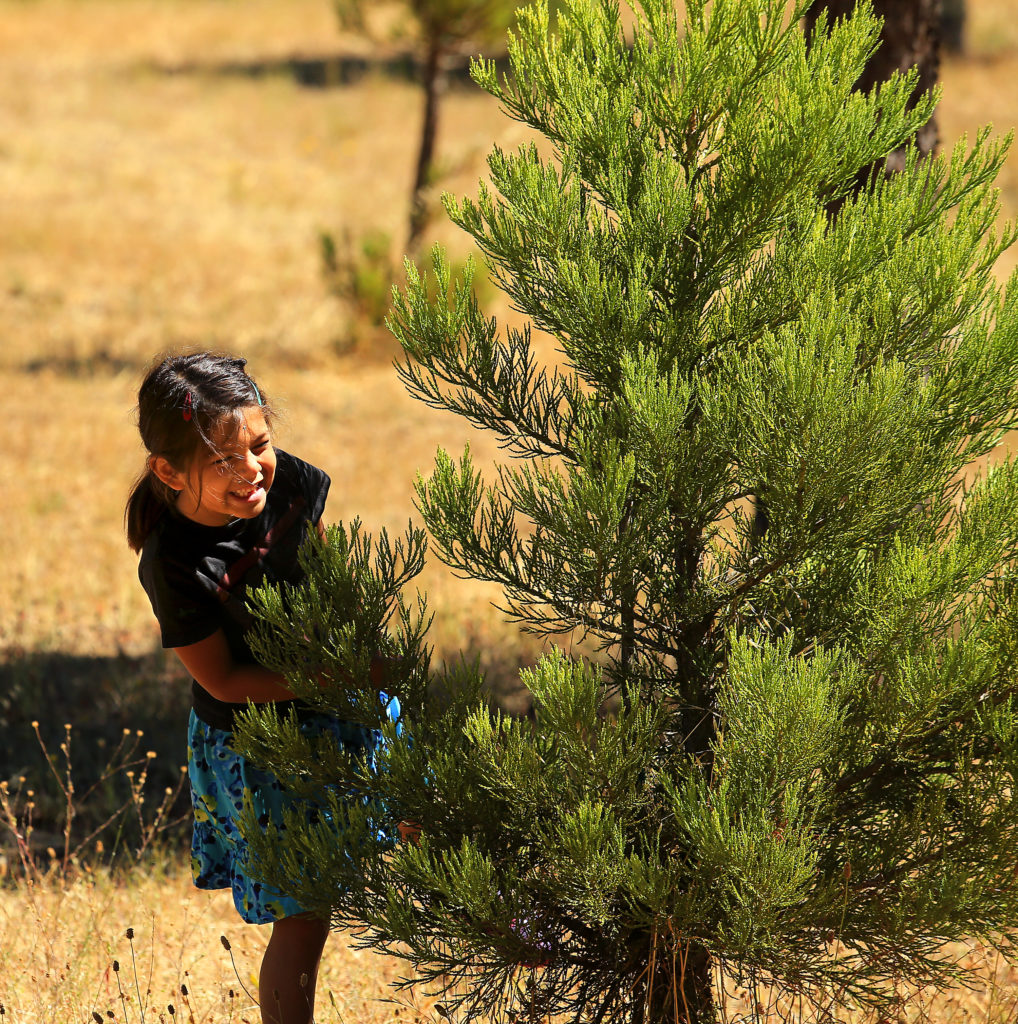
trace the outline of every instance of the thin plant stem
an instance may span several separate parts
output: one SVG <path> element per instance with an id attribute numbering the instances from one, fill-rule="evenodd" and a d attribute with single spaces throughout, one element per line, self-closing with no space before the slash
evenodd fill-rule
<path id="1" fill-rule="evenodd" d="M 120 977 L 120 964 L 118 960 L 114 959 L 112 963 L 112 967 L 116 978 L 118 991 L 124 1013 L 125 1023 L 128 1019 L 128 1014 L 126 1000 Z"/>
<path id="2" fill-rule="evenodd" d="M 141 1024 L 144 1024 L 146 1005 L 141 993 L 140 984 L 138 977 L 137 964 L 134 942 L 134 932 L 133 927 L 129 927 L 126 932 L 126 936 L 129 942 L 131 955 L 133 979 L 138 1000 L 138 1004 L 141 1020 Z"/>
<path id="3" fill-rule="evenodd" d="M 221 943 L 229 955 L 234 973 L 241 988 L 247 997 L 253 1004 L 258 1005 L 258 1001 L 251 993 L 244 983 L 237 966 L 235 960 L 230 942 L 225 935 L 221 935 L 220 938 Z"/>

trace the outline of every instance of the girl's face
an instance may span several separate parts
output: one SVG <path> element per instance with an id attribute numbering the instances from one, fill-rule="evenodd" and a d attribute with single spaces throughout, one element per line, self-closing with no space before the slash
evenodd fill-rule
<path id="1" fill-rule="evenodd" d="M 221 526 L 233 520 L 254 518 L 263 511 L 276 468 L 276 457 L 271 441 L 271 435 L 262 410 L 258 405 L 243 409 L 239 428 L 230 430 L 225 436 L 214 438 L 218 452 L 203 453 L 184 473 L 172 469 L 164 460 L 154 460 L 153 471 L 178 492 L 177 509 L 181 514 L 202 525 Z M 160 470 L 169 469 L 170 479 Z"/>

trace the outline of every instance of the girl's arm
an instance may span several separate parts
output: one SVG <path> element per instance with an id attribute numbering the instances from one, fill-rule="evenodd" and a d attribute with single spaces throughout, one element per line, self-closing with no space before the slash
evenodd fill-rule
<path id="1" fill-rule="evenodd" d="M 198 683 L 216 699 L 231 703 L 243 703 L 247 701 L 258 703 L 294 698 L 294 694 L 287 687 L 283 676 L 256 664 L 237 664 L 229 648 L 224 632 L 220 629 L 204 640 L 187 646 L 174 648 L 175 653 Z"/>

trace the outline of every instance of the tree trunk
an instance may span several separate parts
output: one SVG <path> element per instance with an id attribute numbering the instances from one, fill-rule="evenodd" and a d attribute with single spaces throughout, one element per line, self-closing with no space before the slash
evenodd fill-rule
<path id="1" fill-rule="evenodd" d="M 647 1009 L 645 1014 L 641 1014 L 644 1024 L 718 1024 L 718 1008 L 713 994 L 711 960 L 704 948 L 692 943 L 680 943 L 673 956 L 667 945 L 659 948 L 655 968 L 644 992 Z"/>
<path id="2" fill-rule="evenodd" d="M 941 20 L 942 36 L 942 45 L 946 51 L 955 54 L 963 53 L 965 46 L 965 0 L 943 0 L 943 7 Z"/>
<path id="3" fill-rule="evenodd" d="M 429 38 L 423 72 L 423 84 L 425 95 L 422 129 L 411 202 L 408 247 L 412 251 L 427 223 L 426 191 L 431 179 L 438 120 L 438 112 L 440 97 L 445 85 L 443 62 L 443 46 L 440 38 L 437 34 Z"/>

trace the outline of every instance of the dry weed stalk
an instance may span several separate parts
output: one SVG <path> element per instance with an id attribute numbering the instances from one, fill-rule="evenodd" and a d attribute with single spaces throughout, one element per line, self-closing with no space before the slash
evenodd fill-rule
<path id="1" fill-rule="evenodd" d="M 122 831 L 118 831 L 113 847 L 107 850 L 101 836 L 131 810 L 138 827 L 138 841 L 133 851 L 133 862 L 140 862 L 166 832 L 181 822 L 186 816 L 172 817 L 172 809 L 186 782 L 186 769 L 181 766 L 176 786 L 167 786 L 155 806 L 144 790 L 149 770 L 156 756 L 154 751 L 139 752 L 143 731 L 125 729 L 95 780 L 81 792 L 76 789 L 72 758 L 72 725 L 66 722 L 58 755 L 50 751 L 35 720 L 31 725 L 51 775 L 55 781 L 62 801 L 60 828 L 62 847 L 59 854 L 52 845 L 42 846 L 32 838 L 36 831 L 37 803 L 35 788 L 28 785 L 25 774 L 0 782 L 0 823 L 12 838 L 22 876 L 34 882 L 55 878 L 65 883 L 86 860 L 91 865 L 115 860 Z M 128 795 L 95 826 L 79 839 L 74 838 L 74 827 L 87 803 L 101 791 L 107 791 L 119 778 L 126 782 Z M 6 873 L 8 860 L 4 857 L 0 872 Z"/>

